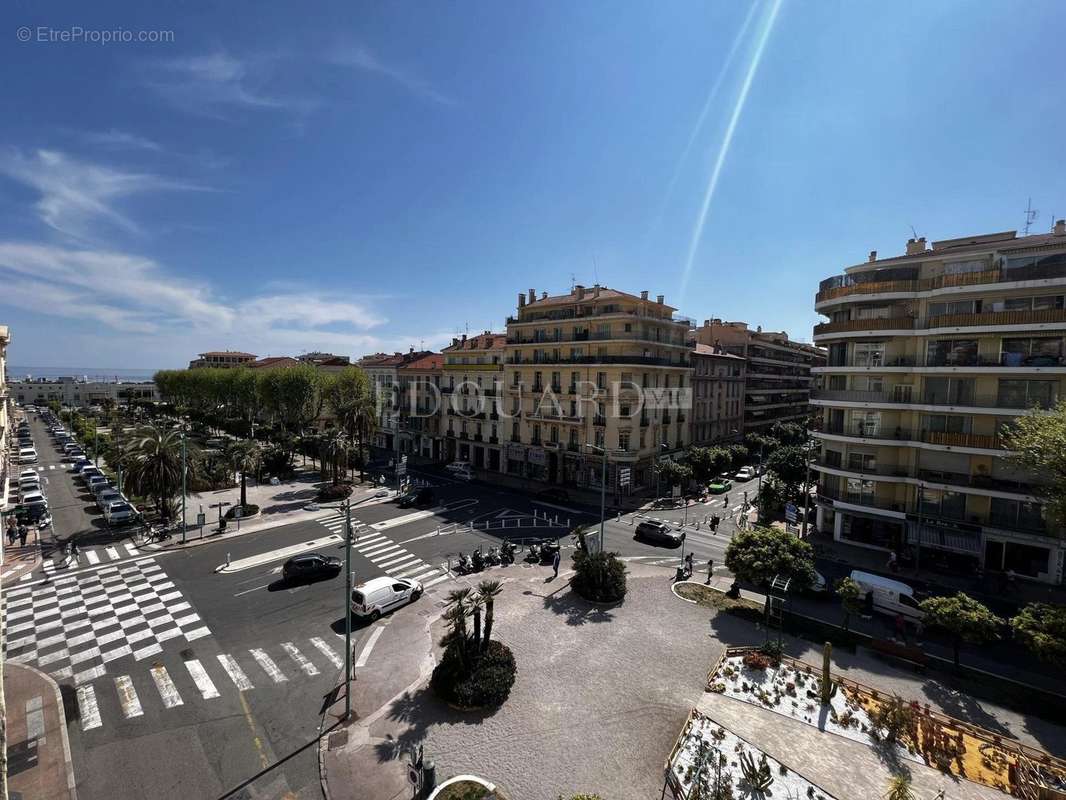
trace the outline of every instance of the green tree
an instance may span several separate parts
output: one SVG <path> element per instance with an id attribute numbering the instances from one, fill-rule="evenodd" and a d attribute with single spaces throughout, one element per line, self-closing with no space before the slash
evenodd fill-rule
<path id="1" fill-rule="evenodd" d="M 134 493 L 153 500 L 164 520 L 169 521 L 173 518 L 175 511 L 171 500 L 180 495 L 182 474 L 181 435 L 178 431 L 152 425 L 139 429 L 129 442 L 129 485 Z M 190 457 L 186 462 L 194 462 Z"/>
<path id="2" fill-rule="evenodd" d="M 957 668 L 960 662 L 959 653 L 961 643 L 984 644 L 999 639 L 1000 629 L 1004 622 L 984 605 L 961 591 L 952 596 L 931 597 L 921 602 L 920 607 L 925 614 L 925 624 L 942 628 L 952 637 L 954 663 Z"/>
<path id="3" fill-rule="evenodd" d="M 719 474 L 729 468 L 732 459 L 729 451 L 719 447 L 690 447 L 686 452 L 685 461 L 689 467 L 692 479 L 700 486 L 704 486 L 708 484 Z"/>
<path id="4" fill-rule="evenodd" d="M 692 474 L 691 470 L 688 465 L 675 461 L 667 459 L 663 459 L 656 463 L 655 470 L 664 488 L 667 490 L 676 485 L 683 486 L 690 478 Z"/>
<path id="5" fill-rule="evenodd" d="M 888 785 L 888 789 L 883 800 L 919 800 L 911 788 L 911 782 L 909 778 L 904 775 L 898 775 L 891 778 Z"/>
<path id="6" fill-rule="evenodd" d="M 776 422 L 770 427 L 769 436 L 782 446 L 802 446 L 808 438 L 805 427 L 795 423 L 783 422 Z"/>
<path id="7" fill-rule="evenodd" d="M 247 506 L 247 474 L 256 470 L 260 455 L 258 445 L 252 440 L 237 440 L 228 444 L 224 453 L 224 457 L 228 464 L 232 466 L 233 470 L 240 473 L 240 506 L 243 513 Z"/>
<path id="8" fill-rule="evenodd" d="M 848 632 L 850 616 L 863 610 L 863 593 L 859 584 L 850 577 L 844 577 L 837 582 L 835 589 L 837 594 L 840 598 L 844 614 L 843 623 L 843 630 Z"/>
<path id="9" fill-rule="evenodd" d="M 770 528 L 757 528 L 736 533 L 725 551 L 725 566 L 738 578 L 754 584 L 764 584 L 769 582 L 778 575 L 792 579 L 794 589 L 802 589 L 810 586 L 815 578 L 813 549 L 810 544 L 782 530 Z"/>
<path id="10" fill-rule="evenodd" d="M 1042 660 L 1059 667 L 1066 667 L 1066 606 L 1037 603 L 1030 603 L 1009 621 L 1015 637 L 1020 641 Z"/>
<path id="11" fill-rule="evenodd" d="M 749 449 L 742 444 L 730 444 L 727 449 L 731 459 L 731 466 L 736 467 L 742 466 L 747 460 L 749 456 Z"/>
<path id="12" fill-rule="evenodd" d="M 1007 430 L 1005 444 L 1013 454 L 1009 457 L 1017 467 L 1024 471 L 1041 476 L 1042 480 L 1032 487 L 1045 501 L 1045 515 L 1059 526 L 1066 526 L 1066 399 L 1062 399 L 1050 412 L 1034 410 L 1016 419 Z"/>
<path id="13" fill-rule="evenodd" d="M 767 524 L 783 514 L 785 504 L 792 496 L 785 484 L 774 474 L 769 474 L 762 479 L 757 501 L 760 522 Z"/>
<path id="14" fill-rule="evenodd" d="M 769 472 L 778 477 L 785 487 L 790 497 L 794 497 L 805 480 L 807 468 L 806 456 L 802 448 L 794 446 L 787 446 L 777 448 L 770 452 L 766 460 L 766 467 Z"/>

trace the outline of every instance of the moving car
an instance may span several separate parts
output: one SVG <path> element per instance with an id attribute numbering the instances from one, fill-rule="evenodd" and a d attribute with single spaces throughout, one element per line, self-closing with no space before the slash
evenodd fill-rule
<path id="1" fill-rule="evenodd" d="M 908 585 L 896 580 L 853 569 L 850 576 L 859 586 L 874 610 L 893 615 L 900 614 L 906 619 L 913 621 L 921 621 L 925 614 L 919 607 L 912 588 Z"/>
<path id="2" fill-rule="evenodd" d="M 393 578 L 382 576 L 371 580 L 354 588 L 351 595 L 351 611 L 353 615 L 375 621 L 383 614 L 407 603 L 417 600 L 423 594 L 423 587 L 420 582 L 405 578 Z"/>
<path id="3" fill-rule="evenodd" d="M 474 477 L 472 469 L 468 465 L 463 469 L 452 470 L 452 477 L 460 480 L 469 481 L 473 480 Z"/>
<path id="4" fill-rule="evenodd" d="M 434 502 L 435 494 L 432 488 L 428 487 L 424 487 L 417 490 L 411 491 L 400 497 L 398 503 L 398 507 L 408 507 L 412 506 L 423 507 L 429 506 Z"/>
<path id="5" fill-rule="evenodd" d="M 340 558 L 328 556 L 318 553 L 309 553 L 296 556 L 290 559 L 283 564 L 282 575 L 284 580 L 291 581 L 324 577 L 332 577 L 340 573 L 343 568 L 343 563 Z"/>
<path id="6" fill-rule="evenodd" d="M 732 481 L 728 479 L 724 479 L 720 477 L 712 482 L 708 487 L 708 491 L 713 494 L 722 494 L 732 489 Z"/>
<path id="7" fill-rule="evenodd" d="M 755 468 L 751 466 L 744 466 L 734 475 L 734 479 L 741 482 L 747 481 L 757 477 Z"/>
<path id="8" fill-rule="evenodd" d="M 458 460 L 445 465 L 445 470 L 452 472 L 465 470 L 468 471 L 471 469 L 469 462 Z"/>
<path id="9" fill-rule="evenodd" d="M 634 534 L 636 539 L 653 543 L 660 543 L 672 546 L 680 546 L 685 539 L 685 533 L 671 528 L 667 523 L 653 520 L 645 520 L 638 524 Z"/>
<path id="10" fill-rule="evenodd" d="M 111 503 L 105 507 L 104 514 L 106 522 L 110 525 L 115 525 L 132 521 L 136 518 L 137 513 L 133 506 L 127 502 L 122 500 Z"/>

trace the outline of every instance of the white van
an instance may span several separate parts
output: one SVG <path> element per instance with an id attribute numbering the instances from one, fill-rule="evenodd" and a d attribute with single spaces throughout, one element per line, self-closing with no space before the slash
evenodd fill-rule
<path id="1" fill-rule="evenodd" d="M 451 470 L 451 474 L 453 478 L 465 481 L 472 481 L 474 477 L 473 471 L 468 464 L 464 464 L 462 468 L 456 468 Z"/>
<path id="2" fill-rule="evenodd" d="M 900 614 L 906 619 L 913 621 L 921 621 L 924 615 L 913 595 L 913 589 L 902 582 L 865 572 L 854 570 L 850 576 L 860 587 L 864 597 L 872 593 L 873 606 L 875 610 L 892 615 Z"/>
<path id="3" fill-rule="evenodd" d="M 24 447 L 19 449 L 19 464 L 32 463 L 37 463 L 38 459 L 38 455 L 34 447 Z"/>
<path id="4" fill-rule="evenodd" d="M 384 613 L 407 603 L 417 600 L 423 594 L 423 587 L 420 582 L 404 578 L 393 578 L 382 576 L 371 580 L 354 588 L 351 597 L 351 612 L 355 616 L 375 621 Z"/>

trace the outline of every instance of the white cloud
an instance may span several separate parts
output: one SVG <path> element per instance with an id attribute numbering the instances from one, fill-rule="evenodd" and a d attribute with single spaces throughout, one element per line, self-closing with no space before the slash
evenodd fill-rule
<path id="1" fill-rule="evenodd" d="M 91 224 L 102 220 L 128 232 L 139 233 L 140 227 L 118 209 L 119 202 L 134 195 L 165 191 L 206 190 L 201 187 L 149 173 L 128 172 L 77 160 L 57 151 L 40 149 L 28 155 L 12 149 L 0 153 L 0 173 L 38 192 L 40 197 L 35 206 L 42 221 L 57 231 L 76 237 L 87 236 Z"/>
<path id="2" fill-rule="evenodd" d="M 162 152 L 163 148 L 160 144 L 147 138 L 128 132 L 115 129 L 107 131 L 87 132 L 83 134 L 83 138 L 89 143 L 110 149 L 141 150 L 156 152 Z"/>
<path id="3" fill-rule="evenodd" d="M 359 44 L 333 48 L 326 56 L 327 62 L 337 66 L 353 68 L 368 73 L 384 77 L 398 84 L 407 90 L 423 98 L 442 105 L 452 106 L 456 104 L 453 99 L 435 89 L 427 82 L 413 74 L 398 67 L 385 63 L 367 48 Z"/>

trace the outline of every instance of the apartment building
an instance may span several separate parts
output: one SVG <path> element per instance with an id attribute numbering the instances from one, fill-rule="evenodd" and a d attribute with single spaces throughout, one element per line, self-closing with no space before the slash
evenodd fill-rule
<path id="1" fill-rule="evenodd" d="M 604 457 L 607 463 L 607 488 L 620 495 L 654 486 L 653 462 L 661 455 L 689 445 L 692 370 L 687 339 L 688 321 L 674 320 L 674 308 L 666 304 L 662 295 L 651 301 L 646 290 L 638 296 L 598 285 L 588 288 L 577 284 L 569 294 L 537 297 L 533 289 L 518 297 L 517 316 L 507 318 L 505 378 L 502 412 L 509 416 L 503 469 L 508 475 L 583 488 L 600 488 Z"/>
<path id="2" fill-rule="evenodd" d="M 691 418 L 691 444 L 705 446 L 739 441 L 743 435 L 747 362 L 743 357 L 725 352 L 722 348 L 696 343 L 690 355 L 693 369 L 692 385 L 693 395 Z"/>
<path id="3" fill-rule="evenodd" d="M 745 322 L 724 322 L 719 319 L 707 319 L 694 333 L 696 344 L 707 345 L 744 358 L 747 363 L 744 391 L 743 433 L 763 433 L 776 421 L 806 424 L 811 413 L 810 396 L 813 368 L 825 365 L 826 351 L 814 345 L 793 341 L 783 332 L 762 331 L 761 325 L 752 331 Z"/>
<path id="4" fill-rule="evenodd" d="M 441 377 L 444 355 L 432 353 L 402 364 L 397 370 L 399 386 L 399 450 L 401 454 L 414 455 L 437 460 L 441 459 L 441 417 L 439 413 Z"/>
<path id="5" fill-rule="evenodd" d="M 231 368 L 241 366 L 250 366 L 256 359 L 256 355 L 237 351 L 212 351 L 199 354 L 197 359 L 191 360 L 189 364 L 189 369 L 200 368 Z"/>
<path id="6" fill-rule="evenodd" d="M 364 357 L 357 363 L 366 373 L 378 404 L 378 428 L 373 437 L 372 446 L 390 456 L 399 452 L 399 388 L 398 371 L 401 366 L 433 353 L 429 351 L 415 351 L 412 346 L 407 353 L 396 352 L 392 354 L 378 353 Z"/>
<path id="7" fill-rule="evenodd" d="M 158 389 L 153 381 L 124 382 L 116 381 L 92 381 L 82 380 L 70 376 L 48 379 L 26 379 L 9 382 L 8 389 L 11 396 L 17 403 L 46 405 L 49 401 L 56 401 L 65 406 L 75 407 L 92 405 L 108 399 L 119 405 L 134 402 L 156 402 L 160 399 Z"/>
<path id="8" fill-rule="evenodd" d="M 10 342 L 10 332 L 8 326 L 0 324 L 0 509 L 6 509 L 8 501 L 9 487 L 8 463 L 9 439 L 14 435 L 11 426 L 12 418 L 9 407 L 10 399 L 6 378 L 6 350 Z"/>
<path id="9" fill-rule="evenodd" d="M 505 422 L 500 415 L 500 398 L 504 377 L 506 334 L 486 331 L 481 335 L 456 337 L 449 346 L 442 349 L 444 359 L 441 385 L 440 428 L 444 434 L 442 459 L 467 461 L 477 468 L 499 473 L 504 465 L 502 432 Z"/>
<path id="10" fill-rule="evenodd" d="M 1047 583 L 1062 583 L 1065 551 L 1061 534 L 1047 523 L 1033 487 L 1040 477 L 1018 473 L 1008 462 L 1002 428 L 1029 409 L 1049 408 L 1064 394 L 1066 375 L 1063 340 L 1066 329 L 1066 223 L 1058 221 L 1052 233 L 1025 236 L 1009 231 L 926 243 L 924 238 L 910 240 L 903 255 L 881 259 L 872 251 L 868 261 L 820 283 L 814 308 L 829 319 L 814 328 L 815 342 L 828 348 L 828 365 L 814 369 L 824 378 L 824 387 L 813 391 L 812 403 L 821 411 L 818 506 L 818 526 L 841 541 L 909 556 L 953 570 L 1008 571 Z"/>

